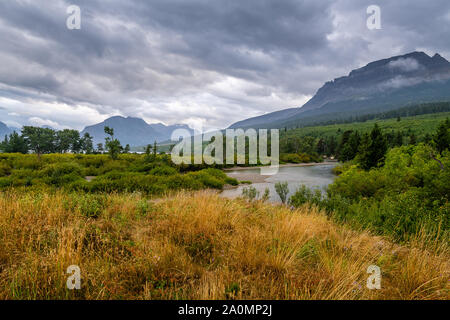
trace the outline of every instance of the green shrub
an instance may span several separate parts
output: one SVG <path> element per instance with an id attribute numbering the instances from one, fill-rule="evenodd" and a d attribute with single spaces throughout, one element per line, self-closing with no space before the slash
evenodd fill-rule
<path id="1" fill-rule="evenodd" d="M 153 175 L 162 176 L 169 176 L 173 175 L 178 174 L 178 171 L 174 168 L 166 166 L 159 166 L 155 168 L 154 168 L 151 170 L 150 170 L 149 174 Z"/>
<path id="2" fill-rule="evenodd" d="M 450 230 L 449 216 L 450 174 L 450 155 L 448 151 L 443 152 L 442 156 L 438 155 L 433 156 L 434 151 L 431 147 L 420 144 L 416 146 L 407 146 L 391 149 L 386 155 L 384 167 L 364 171 L 354 165 L 345 166 L 340 176 L 328 188 L 327 197 L 320 200 L 314 198 L 306 189 L 299 190 L 291 199 L 291 203 L 295 206 L 308 202 L 316 202 L 330 214 L 335 220 L 348 223 L 356 227 L 369 228 L 379 234 L 388 235 L 399 241 L 405 241 L 423 229 L 434 237 L 444 238 L 448 239 Z"/>
<path id="3" fill-rule="evenodd" d="M 318 189 L 312 190 L 303 185 L 302 186 L 298 188 L 296 192 L 289 198 L 289 203 L 290 205 L 295 207 L 299 207 L 307 203 L 321 207 L 322 205 L 322 192 Z"/>
<path id="4" fill-rule="evenodd" d="M 239 181 L 237 179 L 229 177 L 226 177 L 225 180 L 226 184 L 233 185 L 231 186 L 235 186 L 239 185 Z"/>
<path id="5" fill-rule="evenodd" d="M 288 182 L 277 182 L 275 185 L 275 189 L 283 204 L 286 203 L 288 192 L 289 194 Z"/>
<path id="6" fill-rule="evenodd" d="M 90 218 L 98 218 L 102 214 L 108 203 L 107 196 L 105 195 L 101 195 L 83 194 L 85 195 L 73 196 L 73 201 L 76 201 L 76 207 L 79 212 L 83 215 Z"/>
<path id="7" fill-rule="evenodd" d="M 243 188 L 242 193 L 243 198 L 249 200 L 247 201 L 252 201 L 256 200 L 259 196 L 260 193 L 259 192 L 255 187 L 251 186 L 247 188 Z"/>
<path id="8" fill-rule="evenodd" d="M 12 168 L 6 161 L 1 161 L 0 164 L 0 177 L 3 177 L 8 175 L 11 174 Z"/>

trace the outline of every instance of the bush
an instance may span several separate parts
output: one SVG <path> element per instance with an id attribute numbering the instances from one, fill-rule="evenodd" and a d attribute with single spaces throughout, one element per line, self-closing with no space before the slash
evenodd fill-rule
<path id="1" fill-rule="evenodd" d="M 243 198 L 247 199 L 248 201 L 252 201 L 256 200 L 259 196 L 259 192 L 255 187 L 251 186 L 249 187 L 243 188 L 242 193 Z"/>
<path id="2" fill-rule="evenodd" d="M 283 204 L 286 203 L 288 192 L 289 194 L 288 183 L 289 182 L 277 182 L 275 185 L 275 189 Z"/>
<path id="3" fill-rule="evenodd" d="M 206 188 L 222 189 L 225 184 L 238 185 L 238 180 L 229 177 L 219 169 L 209 168 L 200 170 L 205 165 L 195 166 L 176 166 L 170 163 L 170 156 L 158 156 L 150 162 L 146 160 L 144 155 L 126 154 L 120 155 L 118 160 L 113 160 L 106 155 L 82 155 L 56 154 L 42 155 L 40 159 L 35 155 L 7 154 L 0 154 L 0 190 L 12 187 L 61 188 L 71 191 L 91 193 L 108 192 L 130 192 L 139 191 L 147 194 L 162 195 L 169 191 L 182 189 L 195 190 Z M 96 178 L 89 182 L 85 180 L 85 176 L 95 176 Z M 179 171 L 197 170 L 183 174 Z"/>
<path id="4" fill-rule="evenodd" d="M 289 199 L 289 203 L 290 205 L 295 207 L 299 207 L 307 203 L 321 207 L 322 205 L 322 195 L 321 190 L 317 189 L 313 191 L 305 186 L 303 184 Z"/>
<path id="5" fill-rule="evenodd" d="M 151 170 L 150 170 L 149 174 L 153 175 L 164 176 L 169 176 L 173 175 L 178 174 L 178 171 L 174 168 L 166 166 L 159 166 L 155 168 L 154 168 Z"/>
<path id="6" fill-rule="evenodd" d="M 12 170 L 12 167 L 5 161 L 1 161 L 0 164 L 0 177 L 2 177 L 6 176 L 10 174 Z"/>
<path id="7" fill-rule="evenodd" d="M 450 229 L 449 219 L 450 171 L 450 159 L 449 152 L 444 152 L 442 156 L 433 156 L 434 151 L 431 147 L 420 144 L 416 146 L 406 146 L 392 149 L 387 153 L 384 167 L 363 171 L 355 165 L 344 166 L 341 175 L 328 188 L 328 198 L 320 200 L 320 205 L 325 208 L 334 219 L 360 227 L 369 228 L 380 234 L 390 235 L 397 240 L 405 241 L 415 234 L 424 229 L 435 237 L 447 237 Z M 294 205 L 304 203 L 309 196 L 303 189 L 303 193 L 296 194 L 292 199 Z"/>
<path id="8" fill-rule="evenodd" d="M 84 216 L 91 218 L 99 218 L 108 204 L 108 199 L 106 195 L 95 195 L 87 194 L 81 195 L 73 194 L 71 197 L 71 201 L 67 204 Z"/>

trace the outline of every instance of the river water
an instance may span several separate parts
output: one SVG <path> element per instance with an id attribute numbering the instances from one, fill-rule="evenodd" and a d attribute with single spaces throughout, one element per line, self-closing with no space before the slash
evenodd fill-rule
<path id="1" fill-rule="evenodd" d="M 252 183 L 251 186 L 255 187 L 260 193 L 261 197 L 267 187 L 270 191 L 270 201 L 275 202 L 280 202 L 280 199 L 276 193 L 275 188 L 275 183 L 288 181 L 289 192 L 288 199 L 302 184 L 311 189 L 320 189 L 321 191 L 325 190 L 327 186 L 333 182 L 336 176 L 332 173 L 332 169 L 338 164 L 318 164 L 311 166 L 303 166 L 281 167 L 279 168 L 279 172 L 275 175 L 267 177 L 264 182 Z M 252 169 L 229 171 L 226 174 L 239 180 L 245 180 L 245 176 L 259 174 L 259 169 L 256 168 Z M 234 198 L 242 195 L 242 190 L 250 185 L 241 185 L 236 188 L 222 191 L 221 196 L 229 198 Z"/>

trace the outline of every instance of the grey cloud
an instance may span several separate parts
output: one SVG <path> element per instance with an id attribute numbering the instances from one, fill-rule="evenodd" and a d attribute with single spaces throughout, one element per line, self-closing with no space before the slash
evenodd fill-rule
<path id="1" fill-rule="evenodd" d="M 412 58 L 407 58 L 405 59 L 401 58 L 396 60 L 389 62 L 388 67 L 391 69 L 397 69 L 404 72 L 409 72 L 417 70 L 419 70 L 421 66 L 418 62 L 418 61 Z"/>
<path id="2" fill-rule="evenodd" d="M 78 128 L 83 123 L 92 123 L 114 114 L 145 117 L 148 121 L 171 123 L 190 121 L 201 121 L 212 127 L 223 127 L 243 118 L 289 107 L 299 106 L 325 82 L 373 60 L 420 49 L 450 54 L 449 41 L 444 41 L 450 34 L 448 18 L 449 6 L 448 1 L 438 0 L 427 4 L 420 1 L 377 1 L 382 9 L 383 30 L 372 32 L 365 27 L 365 8 L 374 1 L 328 1 L 265 0 L 239 1 L 179 0 L 124 1 L 74 0 L 69 3 L 79 5 L 82 11 L 82 29 L 70 31 L 65 26 L 67 1 L 60 0 L 50 1 L 4 1 L 0 2 L 0 81 L 0 97 L 12 99 L 27 106 L 53 102 L 64 105 L 65 114 L 70 114 L 66 106 L 76 109 L 85 107 L 94 111 L 88 116 L 96 118 L 71 120 L 65 115 L 43 115 L 41 109 L 36 109 L 34 117 Z M 27 122 L 32 116 L 9 120 Z"/>

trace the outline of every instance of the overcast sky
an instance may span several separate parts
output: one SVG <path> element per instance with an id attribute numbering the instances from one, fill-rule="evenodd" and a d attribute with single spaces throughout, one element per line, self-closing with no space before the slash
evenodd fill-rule
<path id="1" fill-rule="evenodd" d="M 80 129 L 115 115 L 140 117 L 151 123 L 202 125 L 206 129 L 223 128 L 239 120 L 290 107 L 300 107 L 327 81 L 343 75 L 372 61 L 417 50 L 432 55 L 437 52 L 450 59 L 450 0 L 396 0 L 310 0 L 140 0 L 2 0 L 0 4 L 0 120 L 13 128 L 25 125 L 49 125 L 55 128 L 71 128 Z M 368 30 L 366 7 L 376 3 L 381 9 L 382 30 Z M 81 30 L 70 30 L 66 27 L 67 7 L 73 3 L 81 8 Z"/>

